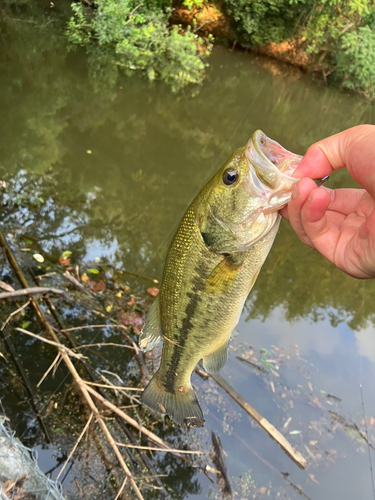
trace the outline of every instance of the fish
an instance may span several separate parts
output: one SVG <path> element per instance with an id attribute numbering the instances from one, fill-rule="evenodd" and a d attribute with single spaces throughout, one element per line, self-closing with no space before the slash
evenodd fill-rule
<path id="1" fill-rule="evenodd" d="M 183 217 L 172 240 L 167 254 L 160 291 L 147 314 L 140 334 L 139 345 L 143 352 L 150 351 L 163 339 L 163 346 L 160 366 L 143 392 L 140 401 L 152 410 L 166 414 L 177 424 L 192 427 L 203 427 L 205 420 L 191 383 L 191 375 L 198 362 L 203 359 L 203 367 L 208 374 L 218 373 L 227 361 L 230 337 L 239 320 L 245 301 L 255 282 L 274 241 L 280 222 L 279 210 L 289 202 L 293 188 L 298 179 L 291 177 L 303 157 L 288 151 L 275 141 L 267 137 L 261 130 L 256 130 L 246 145 L 236 150 L 193 200 Z"/>

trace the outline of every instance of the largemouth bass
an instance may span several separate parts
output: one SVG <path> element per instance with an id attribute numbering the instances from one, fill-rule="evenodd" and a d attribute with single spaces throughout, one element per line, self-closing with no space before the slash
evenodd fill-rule
<path id="1" fill-rule="evenodd" d="M 153 410 L 168 414 L 176 423 L 202 427 L 204 423 L 202 411 L 191 385 L 191 374 L 198 362 L 203 358 L 204 369 L 209 373 L 218 373 L 227 360 L 230 335 L 237 324 L 245 301 L 271 248 L 279 226 L 280 218 L 278 211 L 289 201 L 293 187 L 297 180 L 291 177 L 302 157 L 289 152 L 258 129 L 245 146 L 235 151 L 224 165 L 202 189 L 185 213 L 174 236 L 168 251 L 160 292 L 147 314 L 140 336 L 140 347 L 145 352 L 151 350 L 160 340 L 164 340 L 160 367 L 142 394 L 141 402 Z"/>

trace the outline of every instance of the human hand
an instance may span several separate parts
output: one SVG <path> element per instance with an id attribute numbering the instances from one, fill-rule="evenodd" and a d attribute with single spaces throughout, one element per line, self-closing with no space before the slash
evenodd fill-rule
<path id="1" fill-rule="evenodd" d="M 347 130 L 318 142 L 311 146 L 293 175 L 301 179 L 295 187 L 289 204 L 281 210 L 282 216 L 289 221 L 299 238 L 305 243 L 318 251 L 331 262 L 344 272 L 356 278 L 366 279 L 375 277 L 375 125 L 361 125 Z M 341 168 L 347 168 L 353 179 L 365 189 L 340 189 L 334 190 L 323 187 L 318 187 L 312 179 L 322 178 Z"/>

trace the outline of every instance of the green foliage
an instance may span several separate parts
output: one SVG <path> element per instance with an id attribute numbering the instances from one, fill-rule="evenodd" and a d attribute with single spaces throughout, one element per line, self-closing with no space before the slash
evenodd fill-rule
<path id="1" fill-rule="evenodd" d="M 364 93 L 369 99 L 374 97 L 373 83 L 374 79 L 375 35 L 375 0 L 324 0 L 319 2 L 311 0 L 224 0 L 225 11 L 232 17 L 239 40 L 245 44 L 263 44 L 267 42 L 279 42 L 293 38 L 303 42 L 301 47 L 316 58 L 312 68 L 321 69 L 328 73 L 337 68 L 335 76 L 340 78 L 346 88 Z"/>
<path id="2" fill-rule="evenodd" d="M 338 53 L 337 58 L 338 66 L 337 71 L 344 75 L 343 85 L 348 88 L 354 90 L 359 90 L 370 100 L 375 98 L 375 31 L 371 30 L 369 26 L 359 27 L 358 32 L 348 32 L 343 36 L 342 45 L 345 50 Z"/>
<path id="3" fill-rule="evenodd" d="M 239 35 L 241 42 L 249 44 L 262 44 L 266 42 L 280 42 L 293 36 L 296 24 L 301 14 L 306 7 L 306 0 L 255 0 L 251 1 L 247 0 L 224 0 L 224 6 L 227 12 L 234 20 L 235 24 L 235 28 Z"/>
<path id="4" fill-rule="evenodd" d="M 204 40 L 196 35 L 188 28 L 183 32 L 178 26 L 168 26 L 168 17 L 170 13 L 167 3 L 156 0 L 143 4 L 130 0 L 98 0 L 96 12 L 88 11 L 80 4 L 72 4 L 74 15 L 70 20 L 68 27 L 68 37 L 72 44 L 86 46 L 91 58 L 95 52 L 97 58 L 105 60 L 107 64 L 123 69 L 126 75 L 130 75 L 138 70 L 147 76 L 149 80 L 161 79 L 172 87 L 172 91 L 177 91 L 191 83 L 201 83 L 205 66 L 202 57 L 208 55 L 210 47 L 205 45 Z"/>
<path id="5" fill-rule="evenodd" d="M 192 10 L 194 7 L 199 8 L 204 4 L 204 0 L 184 0 L 182 4 Z"/>

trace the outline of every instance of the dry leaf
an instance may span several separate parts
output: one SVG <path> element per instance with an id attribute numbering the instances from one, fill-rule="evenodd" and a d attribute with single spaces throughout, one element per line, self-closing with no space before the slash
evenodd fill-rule
<path id="1" fill-rule="evenodd" d="M 90 284 L 93 291 L 103 291 L 107 288 L 106 287 L 103 281 L 96 282 L 92 281 Z"/>
<path id="2" fill-rule="evenodd" d="M 84 283 L 88 283 L 90 281 L 89 278 L 86 273 L 85 273 L 81 275 L 81 279 Z"/>
<path id="3" fill-rule="evenodd" d="M 313 392 L 313 387 L 311 383 L 312 382 L 308 382 L 308 386 L 311 392 Z"/>
<path id="4" fill-rule="evenodd" d="M 318 441 L 314 440 L 310 440 L 312 441 L 309 441 L 309 443 L 311 446 L 315 446 L 316 445 Z"/>
<path id="5" fill-rule="evenodd" d="M 67 256 L 61 255 L 59 258 L 59 263 L 64 266 L 68 267 L 70 265 L 70 261 L 69 256 Z"/>
<path id="6" fill-rule="evenodd" d="M 130 300 L 127 304 L 130 306 L 131 306 L 135 305 L 136 301 L 135 303 L 134 295 L 133 297 L 132 295 Z"/>
<path id="7" fill-rule="evenodd" d="M 152 287 L 147 289 L 147 293 L 148 293 L 153 296 L 156 297 L 158 295 L 159 291 L 159 289 L 155 287 Z"/>

